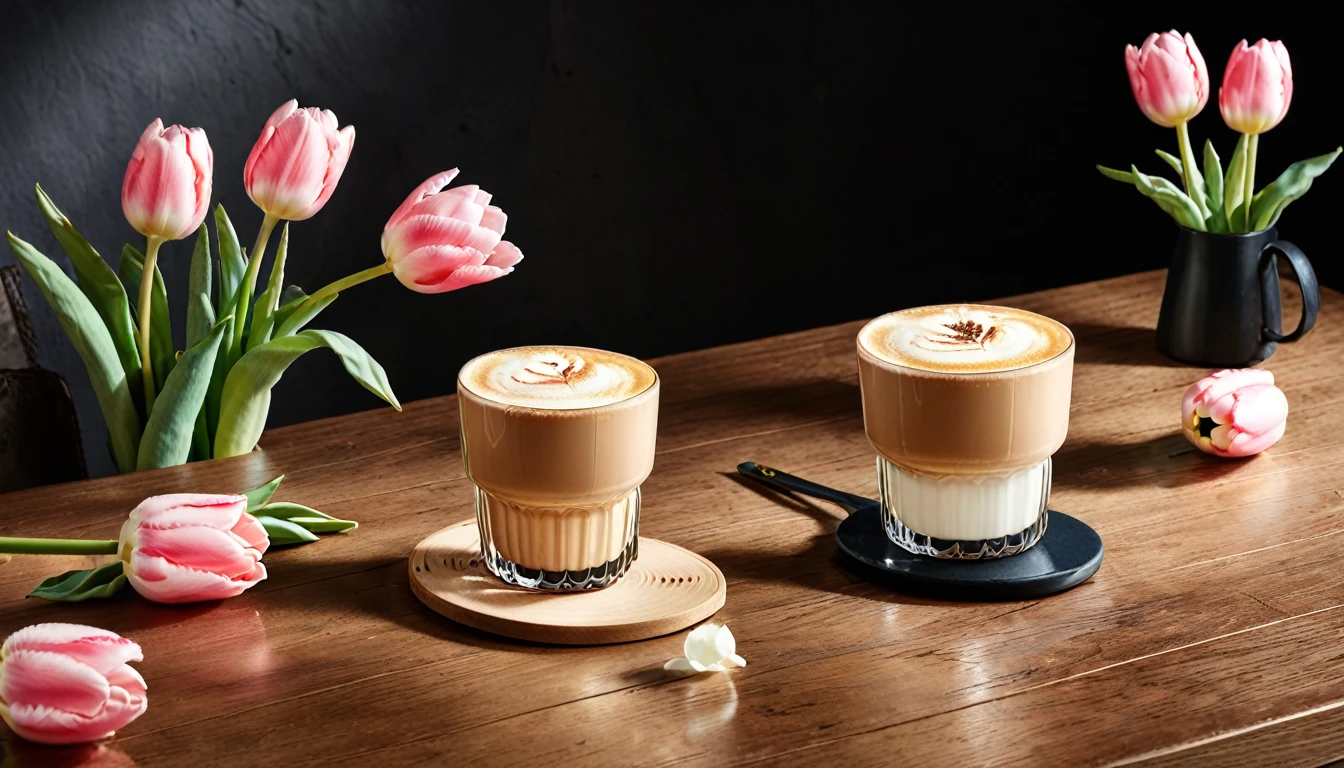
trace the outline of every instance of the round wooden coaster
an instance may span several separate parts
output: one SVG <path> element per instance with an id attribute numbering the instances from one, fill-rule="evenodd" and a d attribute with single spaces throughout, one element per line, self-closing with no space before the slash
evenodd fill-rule
<path id="1" fill-rule="evenodd" d="M 569 593 L 536 592 L 504 584 L 481 564 L 479 535 L 475 521 L 465 521 L 434 533 L 415 546 L 408 563 L 411 587 L 416 596 L 431 609 L 455 621 L 483 631 L 529 641 L 573 645 L 606 644 L 641 640 L 676 632 L 712 616 L 725 602 L 726 582 L 722 573 L 711 561 L 675 545 L 641 536 L 638 559 L 617 583 L 604 589 Z"/>

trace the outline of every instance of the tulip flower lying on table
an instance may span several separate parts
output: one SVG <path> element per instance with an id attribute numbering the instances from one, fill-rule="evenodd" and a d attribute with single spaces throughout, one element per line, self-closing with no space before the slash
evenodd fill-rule
<path id="1" fill-rule="evenodd" d="M 148 498 L 131 512 L 116 541 L 0 538 L 0 552 L 19 554 L 53 554 L 120 555 L 118 560 L 92 569 L 67 572 L 44 581 L 28 596 L 70 602 L 111 596 L 129 583 L 143 598 L 162 603 L 200 602 L 236 596 L 265 579 L 267 572 L 260 560 L 270 545 L 302 544 L 318 540 L 317 534 L 353 530 L 358 525 L 297 504 L 270 501 L 284 476 L 241 495 L 174 494 Z"/>
<path id="2" fill-rule="evenodd" d="M 1187 440 L 1201 451 L 1219 457 L 1239 458 L 1255 455 L 1274 445 L 1285 434 L 1288 403 L 1285 395 L 1274 383 L 1273 373 L 1262 369 L 1228 369 L 1216 372 L 1191 385 L 1184 394 L 1182 405 L 1182 430 Z"/>
<path id="3" fill-rule="evenodd" d="M 47 623 L 29 626 L 10 635 L 0 649 L 0 714 L 13 732 L 26 740 L 53 745 L 75 744 L 106 738 L 147 711 L 146 682 L 127 662 L 144 660 L 140 645 L 109 631 L 77 624 Z"/>
<path id="4" fill-rule="evenodd" d="M 38 186 L 38 206 L 74 268 L 75 280 L 30 244 L 9 232 L 10 247 L 46 298 L 87 369 L 109 432 L 109 448 L 120 473 L 252 452 L 266 425 L 273 387 L 291 363 L 308 351 L 326 347 L 337 354 L 348 373 L 367 389 L 400 410 L 383 368 L 353 340 L 336 332 L 304 329 L 345 290 L 389 272 L 410 289 L 422 293 L 442 293 L 511 274 L 523 254 L 503 237 L 507 216 L 475 185 L 442 190 L 458 171 L 437 174 L 416 189 L 391 217 L 382 238 L 383 263 L 334 282 L 310 295 L 284 281 L 290 246 L 289 224 L 282 229 L 268 279 L 258 295 L 258 282 L 271 235 L 280 221 L 297 222 L 315 216 L 331 198 L 353 149 L 354 127 L 340 128 L 332 111 L 300 107 L 292 100 L 270 115 L 244 167 L 244 187 L 264 215 L 251 253 L 245 252 L 222 205 L 215 206 L 215 254 L 213 258 L 205 219 L 213 188 L 213 153 L 203 130 L 153 122 L 141 135 L 126 171 L 122 192 L 122 209 L 130 225 L 146 239 L 144 252 L 129 244 L 122 249 L 118 271 L 112 268 Z M 190 264 L 185 351 L 178 352 L 169 320 L 168 300 L 159 266 L 165 245 L 197 233 Z"/>
<path id="5" fill-rule="evenodd" d="M 1127 46 L 1125 62 L 1134 96 L 1143 113 L 1156 124 L 1176 129 L 1179 157 L 1157 149 L 1157 155 L 1179 175 L 1180 185 L 1161 177 L 1145 175 L 1132 165 L 1128 171 L 1096 166 L 1103 175 L 1135 186 L 1181 225 L 1201 232 L 1237 234 L 1262 231 L 1274 226 L 1286 207 L 1309 191 L 1313 180 L 1325 172 L 1344 149 L 1291 164 L 1276 180 L 1258 192 L 1254 190 L 1259 136 L 1278 125 L 1287 114 L 1293 95 L 1293 74 L 1288 51 L 1282 42 L 1262 39 L 1252 46 L 1241 40 L 1229 57 L 1219 94 L 1219 107 L 1226 125 L 1242 134 L 1225 173 L 1211 140 L 1204 143 L 1201 167 L 1193 152 L 1187 125 L 1206 105 L 1210 87 L 1207 66 L 1191 35 L 1173 31 L 1150 35 L 1141 47 Z"/>

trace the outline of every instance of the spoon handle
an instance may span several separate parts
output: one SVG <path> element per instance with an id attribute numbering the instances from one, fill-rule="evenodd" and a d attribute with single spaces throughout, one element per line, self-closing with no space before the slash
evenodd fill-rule
<path id="1" fill-rule="evenodd" d="M 849 514 L 853 514 L 860 509 L 875 505 L 873 500 L 821 485 L 755 462 L 745 462 L 738 465 L 737 470 L 740 474 L 757 480 L 780 490 L 797 493 L 838 504 Z"/>

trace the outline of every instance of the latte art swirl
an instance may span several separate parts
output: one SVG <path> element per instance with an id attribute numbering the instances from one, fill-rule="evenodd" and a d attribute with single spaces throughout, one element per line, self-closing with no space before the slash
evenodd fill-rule
<path id="1" fill-rule="evenodd" d="M 869 323 L 860 333 L 859 343 L 871 354 L 889 363 L 938 372 L 961 373 L 983 373 L 1013 370 L 1046 361 L 1064 352 L 1072 343 L 1072 335 L 1062 324 L 1040 315 L 1017 309 L 979 305 L 944 305 L 906 310 L 882 316 Z"/>
<path id="2" fill-rule="evenodd" d="M 652 368 L 636 359 L 606 351 L 573 347 L 524 347 L 491 353 L 474 359 L 465 366 L 460 375 L 461 382 L 478 395 L 507 405 L 553 410 L 565 410 L 597 407 L 623 401 L 648 389 L 656 379 Z"/>

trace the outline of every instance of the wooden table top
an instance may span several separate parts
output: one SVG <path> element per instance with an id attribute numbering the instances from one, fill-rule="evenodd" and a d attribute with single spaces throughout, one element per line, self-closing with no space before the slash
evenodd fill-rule
<path id="1" fill-rule="evenodd" d="M 644 489 L 643 533 L 701 552 L 720 566 L 730 582 L 723 611 L 750 666 L 727 673 L 667 681 L 661 664 L 680 654 L 685 633 L 626 645 L 587 648 L 549 647 L 506 640 L 458 626 L 424 608 L 407 588 L 406 557 L 420 538 L 473 514 L 461 462 L 453 397 L 272 430 L 252 456 L 1 495 L 1 535 L 114 538 L 128 510 L 148 495 L 182 491 L 233 492 L 287 474 L 279 496 L 362 522 L 357 532 L 266 554 L 270 578 L 239 598 L 197 606 L 156 606 L 134 596 L 71 606 L 21 598 L 39 579 L 98 559 L 17 557 L 0 571 L 0 632 L 47 620 L 105 626 L 142 643 L 150 709 L 103 747 L 81 751 L 32 747 L 6 734 L 7 765 L 96 764 L 154 766 L 489 764 L 507 765 L 754 764 L 803 765 L 978 764 L 1095 765 L 1146 758 L 1157 764 L 1316 765 L 1344 755 L 1344 427 L 1344 295 L 1325 290 L 1319 327 L 1300 344 L 1282 346 L 1269 363 L 1292 406 L 1286 437 L 1266 454 L 1246 461 L 1217 460 L 1194 451 L 1179 436 L 1180 393 L 1204 371 L 1172 364 L 1154 352 L 1152 337 L 1164 275 L 1153 272 L 1022 296 L 1005 302 L 1054 316 L 1075 330 L 1078 346 L 1069 438 L 1056 458 L 1052 506 L 1089 522 L 1106 542 L 1105 563 L 1092 581 L 1061 595 L 1016 603 L 954 604 L 909 597 L 866 584 L 836 562 L 832 534 L 843 513 L 823 504 L 771 494 L 733 475 L 737 463 L 755 459 L 836 487 L 875 496 L 873 453 L 863 434 L 854 348 L 859 322 L 655 360 L 664 384 L 656 466 Z"/>

